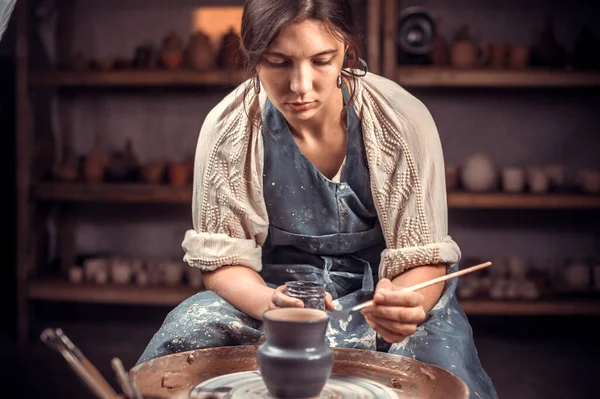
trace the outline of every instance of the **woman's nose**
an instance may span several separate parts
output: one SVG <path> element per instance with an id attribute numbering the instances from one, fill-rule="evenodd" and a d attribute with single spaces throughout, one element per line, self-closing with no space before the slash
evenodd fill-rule
<path id="1" fill-rule="evenodd" d="M 303 95 L 309 92 L 312 88 L 312 74 L 309 67 L 302 66 L 298 66 L 293 72 L 290 84 L 290 89 L 299 95 Z"/>

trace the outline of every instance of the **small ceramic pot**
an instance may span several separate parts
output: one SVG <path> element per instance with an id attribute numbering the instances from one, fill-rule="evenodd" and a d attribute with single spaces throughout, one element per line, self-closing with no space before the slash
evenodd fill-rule
<path id="1" fill-rule="evenodd" d="M 165 162 L 153 162 L 145 165 L 142 169 L 142 179 L 145 183 L 152 184 L 158 184 L 162 182 L 165 168 Z"/>
<path id="2" fill-rule="evenodd" d="M 198 289 L 204 289 L 203 279 L 202 276 L 202 272 L 199 268 L 190 266 L 185 269 L 186 271 L 186 275 L 188 283 L 191 286 Z"/>
<path id="3" fill-rule="evenodd" d="M 178 261 L 166 261 L 161 265 L 163 273 L 163 280 L 166 285 L 175 286 L 181 284 L 182 279 L 184 270 L 183 267 L 183 263 Z"/>
<path id="4" fill-rule="evenodd" d="M 478 57 L 478 53 L 479 49 L 474 43 L 464 40 L 453 42 L 450 48 L 450 60 L 452 65 L 457 68 L 475 68 L 478 64 L 479 60 Z"/>
<path id="5" fill-rule="evenodd" d="M 447 164 L 445 167 L 446 187 L 449 192 L 458 188 L 459 174 L 458 168 L 456 165 L 452 164 Z"/>
<path id="6" fill-rule="evenodd" d="M 83 266 L 84 270 L 84 275 L 85 281 L 90 282 L 97 282 L 97 275 L 101 274 L 100 280 L 102 280 L 103 275 L 108 273 L 108 260 L 100 258 L 86 259 Z"/>
<path id="7" fill-rule="evenodd" d="M 186 186 L 189 182 L 190 175 L 189 168 L 188 164 L 184 163 L 172 163 L 169 167 L 168 172 L 169 176 L 169 180 L 172 186 L 179 187 Z"/>
<path id="8" fill-rule="evenodd" d="M 502 182 L 503 188 L 505 192 L 514 193 L 518 193 L 524 191 L 526 181 L 525 177 L 525 173 L 523 169 L 512 167 L 507 167 L 502 170 Z"/>
<path id="9" fill-rule="evenodd" d="M 139 270 L 135 272 L 134 277 L 136 284 L 142 286 L 148 285 L 149 281 L 149 275 L 147 271 L 143 270 Z"/>
<path id="10" fill-rule="evenodd" d="M 589 287 L 591 280 L 591 271 L 590 266 L 583 262 L 576 261 L 568 264 L 564 270 L 564 278 L 569 288 L 576 289 L 584 289 Z"/>
<path id="11" fill-rule="evenodd" d="M 483 154 L 475 154 L 466 159 L 464 166 L 461 170 L 461 182 L 467 191 L 476 192 L 482 192 L 491 191 L 496 188 L 497 180 L 497 172 L 495 167 L 490 158 Z"/>
<path id="12" fill-rule="evenodd" d="M 550 181 L 548 176 L 542 168 L 530 168 L 528 171 L 528 182 L 530 190 L 533 193 L 540 194 L 545 193 L 549 190 Z"/>
<path id="13" fill-rule="evenodd" d="M 129 283 L 132 277 L 133 272 L 129 261 L 124 259 L 114 259 L 111 264 L 110 273 L 111 281 L 117 284 L 125 284 Z"/>
<path id="14" fill-rule="evenodd" d="M 586 193 L 591 194 L 595 194 L 600 192 L 600 172 L 590 169 L 583 169 L 578 172 L 578 177 L 579 187 Z"/>
<path id="15" fill-rule="evenodd" d="M 508 64 L 510 68 L 515 69 L 525 69 L 529 65 L 531 49 L 527 46 L 521 45 L 511 46 L 508 58 Z"/>
<path id="16" fill-rule="evenodd" d="M 83 272 L 83 268 L 75 266 L 69 268 L 68 273 L 69 281 L 73 283 L 81 283 L 83 280 L 84 273 Z"/>
<path id="17" fill-rule="evenodd" d="M 277 308 L 264 311 L 263 317 L 266 339 L 264 343 L 259 346 L 257 353 L 257 360 L 262 378 L 270 394 L 277 398 L 309 398 L 318 397 L 330 376 L 333 363 L 333 350 L 325 344 L 325 336 L 329 321 L 329 316 L 322 310 L 302 308 Z"/>
<path id="18" fill-rule="evenodd" d="M 543 168 L 550 181 L 550 185 L 557 190 L 561 190 L 565 186 L 566 180 L 566 175 L 564 167 L 560 165 L 548 165 Z"/>
<path id="19" fill-rule="evenodd" d="M 510 48 L 508 44 L 502 43 L 494 43 L 490 45 L 489 53 L 490 57 L 489 63 L 490 67 L 495 68 L 501 69 L 507 66 Z"/>
<path id="20" fill-rule="evenodd" d="M 527 260 L 523 258 L 519 257 L 512 257 L 507 260 L 507 265 L 509 274 L 512 279 L 524 279 L 529 271 L 529 266 Z"/>

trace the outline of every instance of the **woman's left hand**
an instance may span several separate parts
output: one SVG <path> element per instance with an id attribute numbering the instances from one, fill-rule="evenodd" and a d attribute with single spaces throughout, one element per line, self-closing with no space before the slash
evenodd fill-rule
<path id="1" fill-rule="evenodd" d="M 400 342 L 415 332 L 419 324 L 425 320 L 426 314 L 423 307 L 424 301 L 424 297 L 421 293 L 406 291 L 401 288 L 396 286 L 388 279 L 382 279 L 377 285 L 374 296 L 374 300 L 375 304 L 364 309 L 362 312 L 369 326 L 375 330 L 383 339 L 389 343 L 395 343 Z"/>

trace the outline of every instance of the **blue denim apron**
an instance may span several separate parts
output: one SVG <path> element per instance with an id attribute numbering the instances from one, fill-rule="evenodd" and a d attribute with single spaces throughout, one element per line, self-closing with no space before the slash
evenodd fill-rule
<path id="1" fill-rule="evenodd" d="M 347 113 L 347 146 L 346 159 L 339 184 L 322 175 L 298 148 L 282 114 L 267 100 L 265 108 L 263 129 L 264 153 L 264 196 L 270 223 L 268 235 L 263 248 L 263 268 L 260 274 L 269 286 L 275 287 L 291 280 L 305 280 L 323 282 L 333 297 L 336 308 L 346 308 L 372 298 L 377 281 L 377 270 L 385 243 L 373 201 L 360 120 L 351 106 Z M 471 389 L 471 398 L 497 398 L 492 383 L 479 362 L 470 326 L 455 297 L 456 279 L 447 283 L 441 298 L 415 333 L 400 343 L 391 345 L 382 340 L 368 325 L 360 312 L 355 312 L 348 320 L 331 322 L 327 332 L 327 343 L 331 346 L 386 351 L 443 367 L 459 376 Z M 137 363 L 157 357 L 193 349 L 258 343 L 263 334 L 261 322 L 244 314 L 211 291 L 205 291 L 192 296 L 171 311 Z M 349 94 L 344 87 L 344 100 L 348 102 Z"/>

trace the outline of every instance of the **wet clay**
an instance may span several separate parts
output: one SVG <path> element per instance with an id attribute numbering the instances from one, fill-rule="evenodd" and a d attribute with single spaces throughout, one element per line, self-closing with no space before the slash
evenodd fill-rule
<path id="1" fill-rule="evenodd" d="M 203 395 L 227 390 L 227 399 L 273 399 L 272 395 L 270 396 L 260 374 L 255 371 L 245 372 L 230 374 L 213 378 L 194 387 L 190 395 L 192 399 L 199 398 L 206 398 Z M 366 379 L 353 376 L 331 375 L 323 389 L 320 395 L 314 396 L 310 398 L 331 399 L 337 398 L 350 399 L 397 399 L 398 395 L 394 390 L 382 384 Z"/>
<path id="2" fill-rule="evenodd" d="M 277 321 L 300 322 L 320 321 L 329 317 L 326 312 L 320 310 L 305 308 L 279 308 L 266 311 L 263 315 L 263 318 L 267 318 L 271 320 Z"/>
<path id="3" fill-rule="evenodd" d="M 465 383 L 453 374 L 444 369 L 409 358 L 374 351 L 340 348 L 334 348 L 334 358 L 332 375 L 363 378 L 383 385 L 394 390 L 400 399 L 468 399 L 469 391 Z M 218 376 L 233 373 L 257 370 L 256 345 L 203 349 L 179 353 L 154 359 L 134 367 L 130 373 L 144 397 L 163 398 L 187 398 L 190 391 L 199 384 Z M 162 377 L 170 372 L 179 372 L 188 376 L 186 381 L 178 380 L 182 386 L 170 389 L 162 386 Z M 195 361 L 190 363 L 187 358 L 192 354 Z"/>

